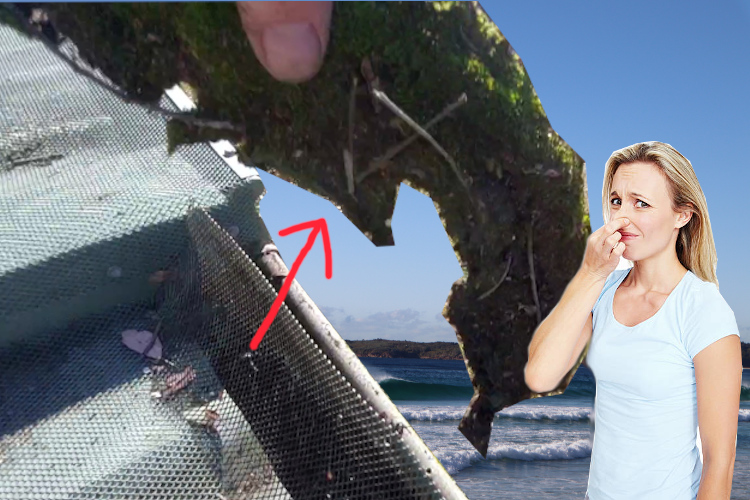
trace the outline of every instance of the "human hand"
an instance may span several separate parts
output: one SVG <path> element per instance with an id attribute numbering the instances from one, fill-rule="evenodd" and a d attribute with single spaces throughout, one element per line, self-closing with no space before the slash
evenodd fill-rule
<path id="1" fill-rule="evenodd" d="M 624 242 L 620 241 L 622 235 L 620 231 L 629 225 L 630 221 L 626 218 L 619 218 L 609 222 L 590 235 L 587 241 L 587 245 L 581 269 L 594 277 L 606 280 L 610 273 L 615 270 L 626 247 Z"/>
<path id="2" fill-rule="evenodd" d="M 327 1 L 299 2 L 269 1 L 249 2 L 236 2 L 244 30 L 259 61 L 274 78 L 281 81 L 296 83 L 308 80 L 315 76 L 321 67 L 329 38 L 329 29 L 333 2 Z"/>

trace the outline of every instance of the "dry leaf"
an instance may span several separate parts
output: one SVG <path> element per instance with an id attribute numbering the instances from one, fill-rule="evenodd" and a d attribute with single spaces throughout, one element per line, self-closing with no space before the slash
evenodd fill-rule
<path id="1" fill-rule="evenodd" d="M 192 367 L 189 366 L 181 372 L 167 376 L 165 380 L 167 385 L 166 389 L 161 393 L 164 398 L 170 397 L 187 386 L 191 382 L 195 379 L 196 374 Z"/>
<path id="2" fill-rule="evenodd" d="M 126 330 L 122 332 L 122 341 L 125 346 L 138 353 L 146 356 L 152 359 L 161 359 L 163 349 L 161 341 L 152 332 L 145 330 Z"/>

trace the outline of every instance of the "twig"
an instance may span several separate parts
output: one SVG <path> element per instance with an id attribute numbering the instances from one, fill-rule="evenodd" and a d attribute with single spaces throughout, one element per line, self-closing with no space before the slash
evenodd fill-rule
<path id="1" fill-rule="evenodd" d="M 537 324 L 541 323 L 541 311 L 536 282 L 534 267 L 533 242 L 533 225 L 534 219 L 532 214 L 532 219 L 528 226 L 528 239 L 527 254 L 529 263 L 531 283 L 532 291 L 536 309 Z"/>
<path id="2" fill-rule="evenodd" d="M 350 93 L 348 122 L 349 122 L 348 135 L 348 144 L 350 153 L 354 156 L 354 128 L 356 105 L 356 95 L 358 80 L 355 74 L 353 77 L 352 85 Z"/>
<path id="3" fill-rule="evenodd" d="M 479 296 L 478 300 L 483 300 L 486 298 L 499 288 L 499 286 L 503 283 L 507 276 L 512 262 L 512 255 L 509 255 L 504 273 L 497 283 L 490 289 Z"/>
<path id="4" fill-rule="evenodd" d="M 32 163 L 39 162 L 52 162 L 56 160 L 62 159 L 65 155 L 57 154 L 49 154 L 51 155 L 42 156 L 30 157 L 18 160 L 10 160 L 11 165 L 11 169 L 12 169 Z"/>
<path id="5" fill-rule="evenodd" d="M 154 338 L 157 338 L 158 335 L 162 325 L 163 319 L 159 319 L 159 320 L 155 329 L 153 333 Z"/>
<path id="6" fill-rule="evenodd" d="M 476 47 L 471 41 L 460 26 L 459 27 L 459 31 L 462 38 L 471 51 L 478 55 L 479 51 Z"/>
<path id="7" fill-rule="evenodd" d="M 362 182 L 365 178 L 381 169 L 392 159 L 421 136 L 419 133 L 415 133 L 403 141 L 388 150 L 383 156 L 372 161 L 368 169 L 357 177 L 357 183 Z M 432 127 L 450 114 L 456 109 L 467 102 L 467 97 L 464 92 L 457 100 L 447 106 L 437 115 L 431 120 L 425 124 L 422 128 L 426 130 Z"/>
<path id="8" fill-rule="evenodd" d="M 350 93 L 348 122 L 348 150 L 344 150 L 344 163 L 347 180 L 347 184 L 348 190 L 351 195 L 354 195 L 354 138 L 354 129 L 356 98 L 356 93 L 358 80 L 356 76 L 354 76 Z"/>
<path id="9" fill-rule="evenodd" d="M 393 112 L 408 124 L 418 133 L 423 137 L 444 157 L 451 167 L 461 183 L 467 191 L 470 194 L 469 187 L 453 159 L 432 136 L 403 111 L 397 105 L 391 101 L 385 93 L 376 89 L 372 89 L 373 94 Z"/>
<path id="10" fill-rule="evenodd" d="M 243 133 L 244 131 L 244 127 L 230 123 L 231 122 L 200 118 L 188 113 L 179 113 L 171 112 L 157 106 L 149 105 L 145 105 L 148 107 L 152 107 L 153 111 L 165 117 L 180 121 L 186 124 L 203 128 L 207 128 L 217 130 L 228 130 Z M 133 100 L 137 104 L 143 104 Z"/>
<path id="11" fill-rule="evenodd" d="M 5 7 L 12 11 L 24 27 L 26 32 L 33 38 L 42 42 L 52 53 L 66 64 L 76 73 L 88 79 L 103 89 L 113 94 L 126 102 L 138 105 L 150 112 L 158 114 L 167 118 L 178 120 L 190 125 L 214 129 L 222 129 L 242 132 L 243 128 L 227 122 L 200 118 L 188 113 L 172 112 L 154 104 L 137 100 L 118 88 L 103 81 L 92 71 L 85 68 L 86 63 L 78 61 L 73 57 L 66 55 L 57 45 L 30 26 L 28 19 L 14 7 L 6 4 Z"/>
<path id="12" fill-rule="evenodd" d="M 347 186 L 348 192 L 352 195 L 354 195 L 354 187 L 353 164 L 353 160 L 352 155 L 349 150 L 345 149 L 343 151 L 344 166 L 347 179 Z"/>

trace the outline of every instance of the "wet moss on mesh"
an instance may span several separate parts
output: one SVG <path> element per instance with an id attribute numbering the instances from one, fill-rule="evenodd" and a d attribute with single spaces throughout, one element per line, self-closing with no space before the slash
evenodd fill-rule
<path id="1" fill-rule="evenodd" d="M 297 86 L 272 80 L 258 63 L 245 36 L 234 3 L 45 4 L 55 28 L 76 43 L 84 60 L 101 70 L 133 98 L 155 104 L 164 89 L 179 83 L 197 100 L 196 116 L 232 124 L 239 131 L 219 130 L 172 119 L 167 128 L 171 150 L 186 143 L 224 138 L 236 142 L 241 161 L 257 166 L 333 202 L 377 246 L 394 244 L 390 225 L 399 185 L 403 182 L 432 197 L 465 275 L 454 284 L 443 314 L 454 327 L 475 388 L 475 396 L 459 428 L 482 453 L 486 453 L 492 413 L 534 395 L 525 385 L 523 376 L 528 344 L 540 318 L 548 315 L 579 266 L 590 229 L 585 188 L 585 163 L 552 129 L 522 63 L 502 33 L 476 4 L 465 2 L 344 2 L 335 4 L 330 43 L 323 70 L 311 81 Z M 456 163 L 459 176 L 437 149 L 422 139 L 415 141 L 379 169 L 355 183 L 353 194 L 349 189 L 343 156 L 352 136 L 355 179 L 376 160 L 415 131 L 372 96 L 371 87 L 379 88 L 417 123 L 425 124 L 465 93 L 468 101 L 428 131 Z M 555 391 L 546 394 L 562 393 L 577 368 L 578 363 Z M 533 291 L 528 246 L 531 245 L 537 298 Z M 353 92 L 353 122 L 349 120 Z"/>

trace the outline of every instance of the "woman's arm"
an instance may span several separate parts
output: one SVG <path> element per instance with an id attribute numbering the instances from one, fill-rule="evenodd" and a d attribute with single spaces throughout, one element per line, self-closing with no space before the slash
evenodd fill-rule
<path id="1" fill-rule="evenodd" d="M 524 371 L 526 384 L 533 392 L 547 392 L 553 390 L 570 369 L 571 358 L 579 356 L 591 336 L 592 320 L 592 309 L 602 290 L 608 276 L 616 267 L 626 246 L 620 242 L 621 234 L 617 231 L 629 223 L 626 219 L 615 219 L 590 235 L 582 265 L 567 287 L 559 302 L 536 330 L 529 345 L 529 357 Z"/>
<path id="2" fill-rule="evenodd" d="M 529 346 L 529 358 L 525 368 L 525 382 L 532 391 L 540 393 L 553 390 L 571 368 L 570 361 L 582 352 L 592 333 L 592 309 L 603 287 L 606 280 L 579 271 L 570 282 L 558 304 L 538 327 Z"/>
<path id="3" fill-rule="evenodd" d="M 703 468 L 697 500 L 729 500 L 734 467 L 742 373 L 741 348 L 740 338 L 736 335 L 729 335 L 718 340 L 696 354 L 693 359 L 695 370 L 699 427 L 703 457 Z"/>

